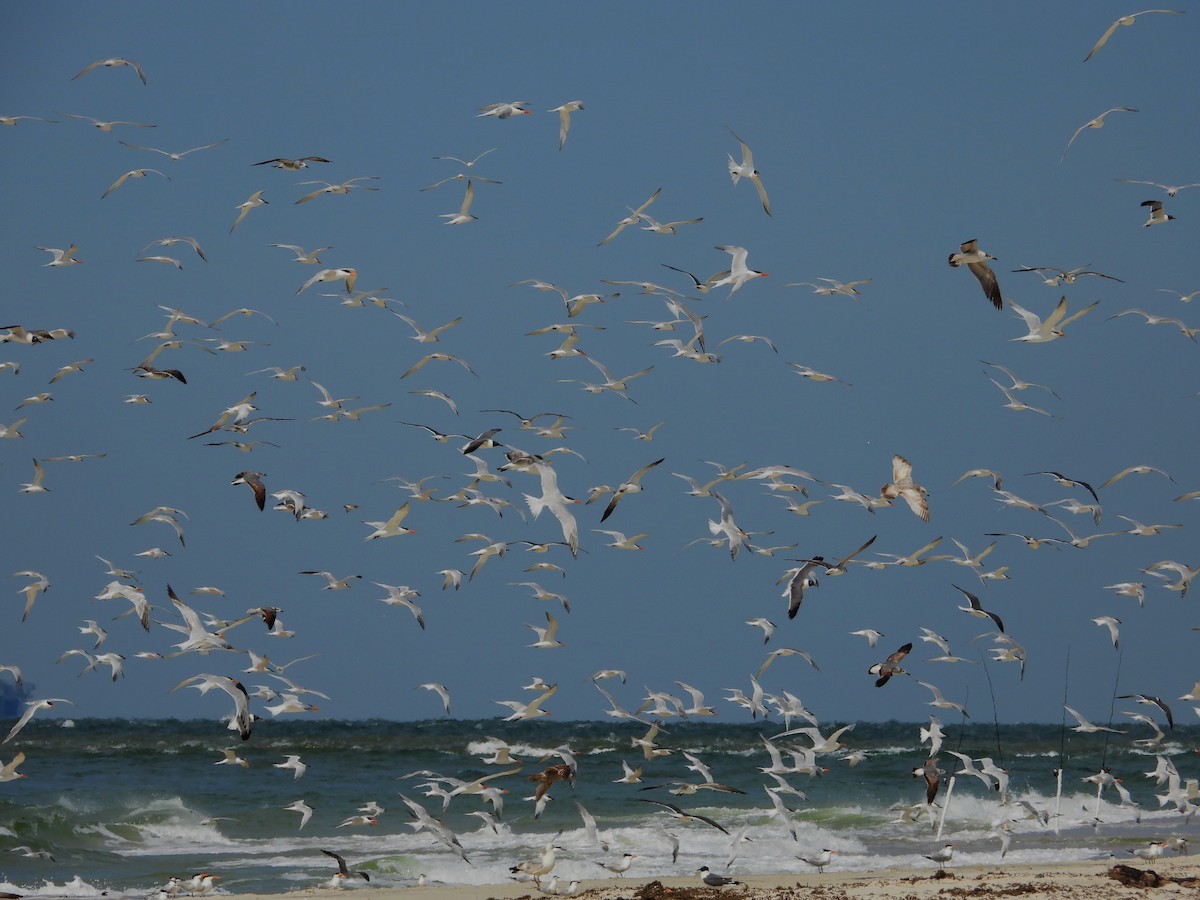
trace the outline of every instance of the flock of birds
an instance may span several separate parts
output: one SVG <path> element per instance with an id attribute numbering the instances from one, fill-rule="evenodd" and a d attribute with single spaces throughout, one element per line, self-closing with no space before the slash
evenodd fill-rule
<path id="1" fill-rule="evenodd" d="M 584 551 L 585 538 L 594 534 L 610 539 L 602 543 L 615 551 L 643 551 L 648 534 L 589 526 L 581 535 L 581 507 L 602 504 L 597 526 L 614 519 L 635 524 L 640 494 L 653 479 L 656 490 L 665 491 L 665 473 L 688 484 L 688 495 L 715 503 L 714 517 L 707 519 L 707 535 L 694 541 L 726 552 L 735 562 L 742 553 L 770 558 L 793 550 L 796 545 L 766 546 L 763 532 L 752 532 L 738 523 L 730 495 L 745 485 L 759 485 L 786 503 L 787 512 L 799 517 L 815 516 L 814 505 L 828 501 L 854 504 L 871 513 L 900 503 L 924 523 L 933 520 L 928 491 L 918 480 L 920 460 L 915 465 L 899 453 L 893 456 L 886 482 L 879 491 L 861 491 L 788 464 L 750 466 L 713 463 L 712 478 L 703 478 L 662 468 L 667 458 L 658 457 L 577 497 L 559 482 L 559 458 L 584 455 L 567 443 L 567 432 L 578 429 L 583 417 L 550 411 L 527 415 L 512 409 L 493 408 L 482 412 L 511 417 L 513 421 L 473 433 L 455 433 L 407 419 L 418 417 L 406 411 L 404 425 L 442 445 L 448 460 L 464 460 L 473 468 L 463 484 L 453 485 L 454 476 L 440 472 L 414 481 L 393 478 L 407 498 L 382 519 L 363 523 L 370 529 L 361 539 L 372 542 L 413 535 L 423 504 L 437 502 L 492 511 L 506 526 L 528 515 L 531 534 L 543 512 L 553 518 L 553 537 L 494 539 L 482 532 L 465 532 L 456 541 L 473 547 L 462 564 L 437 570 L 443 590 L 458 591 L 484 576 L 484 569 L 521 545 L 539 561 L 525 568 L 532 580 L 508 582 L 531 591 L 534 600 L 560 605 L 565 618 L 572 610 L 566 594 L 546 589 L 536 578 L 567 579 L 571 559 Z M 198 672 L 171 689 L 193 688 L 204 694 L 216 689 L 232 704 L 227 726 L 244 741 L 250 740 L 260 716 L 251 701 L 262 701 L 261 710 L 272 717 L 318 710 L 308 699 L 330 698 L 284 671 L 307 657 L 280 666 L 247 639 L 239 640 L 247 623 L 261 622 L 268 637 L 279 640 L 295 634 L 286 628 L 279 607 L 261 604 L 232 619 L 197 610 L 169 585 L 159 588 L 128 569 L 98 556 L 108 582 L 95 594 L 95 601 L 127 603 L 135 624 L 122 627 L 151 633 L 153 623 L 181 638 L 169 651 L 143 649 L 135 655 L 148 661 L 189 655 L 222 661 L 223 670 Z M 1055 529 L 1052 535 L 1005 532 L 987 533 L 994 541 L 976 552 L 954 538 L 959 554 L 934 554 L 944 538 L 936 537 L 909 553 L 873 551 L 876 535 L 834 562 L 820 555 L 789 557 L 796 565 L 783 571 L 781 611 L 790 619 L 799 615 L 806 593 L 856 567 L 877 571 L 938 563 L 957 566 L 982 587 L 1008 578 L 1009 565 L 987 570 L 984 561 L 1002 539 L 1014 539 L 1035 550 L 1041 546 L 1083 548 L 1101 540 L 1154 535 L 1177 524 L 1144 524 L 1128 516 L 1119 516 L 1128 524 L 1106 532 L 1080 535 L 1066 521 L 1051 514 L 1050 506 L 1101 523 L 1101 491 L 1125 477 L 1147 475 L 1174 480 L 1167 472 L 1141 463 L 1115 473 L 1099 486 L 1058 471 L 1037 472 L 1073 494 L 1051 502 L 1027 500 L 1005 487 L 1001 472 L 972 468 L 957 480 L 983 479 L 1002 506 L 1038 514 L 1038 521 Z M 862 759 L 839 738 L 854 726 L 846 725 L 826 736 L 824 727 L 793 693 L 767 693 L 760 682 L 766 668 L 777 659 L 794 655 L 817 667 L 809 653 L 786 647 L 772 650 L 759 670 L 749 678 L 749 691 L 729 687 L 727 701 L 764 720 L 775 714 L 784 720 L 786 736 L 807 738 L 807 744 L 783 746 L 764 738 L 764 749 L 773 762 L 762 770 L 774 783 L 766 787 L 774 815 L 797 838 L 785 796 L 804 797 L 787 778 L 821 773 L 820 756 L 835 755 L 853 765 Z M 671 350 L 673 358 L 700 364 L 720 362 L 717 347 L 735 341 L 779 352 L 769 336 L 731 333 L 714 344 L 706 332 L 706 318 L 694 310 L 695 296 L 715 291 L 729 297 L 768 274 L 748 266 L 749 249 L 731 244 L 715 248 L 728 256 L 726 269 L 704 278 L 671 266 L 665 267 L 688 277 L 687 292 L 646 280 L 611 280 L 610 285 L 636 288 L 665 307 L 666 318 L 635 322 L 658 335 L 653 345 Z M 561 297 L 558 320 L 529 334 L 554 337 L 562 342 L 546 354 L 551 361 L 572 360 L 581 372 L 599 374 L 559 381 L 580 385 L 587 394 L 604 396 L 638 410 L 634 381 L 650 374 L 654 364 L 620 377 L 593 355 L 585 338 L 608 327 L 594 310 L 614 295 L 597 292 L 576 294 L 558 285 L 530 277 L 517 286 Z M 132 375 L 148 382 L 174 382 L 181 388 L 189 384 L 184 354 L 199 350 L 211 355 L 248 351 L 261 342 L 212 336 L 228 320 L 276 320 L 261 310 L 241 307 L 209 320 L 164 304 L 165 322 L 147 336 L 156 343 L 151 351 L 131 366 Z M 424 348 L 451 343 L 462 316 L 427 329 L 382 290 L 357 290 L 358 269 L 350 266 L 326 267 L 320 258 L 328 249 L 278 242 L 270 247 L 286 251 L 315 274 L 299 279 L 298 295 L 315 288 L 347 308 L 376 308 L 411 328 L 411 339 Z M 591 681 L 606 703 L 600 714 L 621 721 L 641 723 L 648 731 L 632 743 L 648 762 L 674 752 L 658 743 L 662 720 L 716 716 L 717 711 L 692 684 L 677 682 L 687 701 L 671 691 L 650 691 L 635 709 L 627 709 L 603 684 L 611 679 L 627 680 L 623 670 L 598 670 Z M 1046 343 L 1064 337 L 1066 327 L 1095 309 L 1096 302 L 1072 310 L 1066 297 L 1044 318 L 1007 299 L 991 264 L 996 260 L 972 238 L 949 255 L 949 266 L 967 268 L 978 281 L 987 302 L 998 311 L 1007 307 L 1017 314 L 1028 332 L 1012 339 L 1023 343 Z M 287 427 L 270 424 L 290 421 L 297 416 L 265 415 L 257 389 L 216 412 L 211 424 L 188 439 L 246 454 L 283 446 L 260 436 L 267 433 L 276 438 Z M 500 772 L 469 781 L 433 772 L 417 773 L 427 797 L 442 797 L 444 810 L 453 798 L 470 795 L 491 803 L 491 809 L 472 812 L 493 829 L 500 823 L 504 792 L 500 780 L 518 775 L 522 766 L 502 741 L 494 740 L 495 755 L 481 762 L 505 766 Z M 358 508 L 353 502 L 332 513 L 312 505 L 305 491 L 275 484 L 268 474 L 246 465 L 228 483 L 249 490 L 245 502 L 260 511 L 280 511 L 302 522 L 345 516 Z M 0 328 L 0 343 L 15 352 L 12 359 L 0 360 L 0 375 L 12 378 L 42 377 L 38 355 L 46 346 L 77 338 L 70 326 L 14 323 Z M 1013 665 L 1024 677 L 1026 651 L 995 610 L 987 608 L 978 594 L 954 584 L 965 603 L 957 609 L 986 623 L 991 661 Z M 79 636 L 95 638 L 91 646 L 66 648 L 57 662 L 77 659 L 85 665 L 79 675 L 105 668 L 114 683 L 124 675 L 125 653 L 102 650 L 110 631 L 89 617 L 78 625 Z M 463 187 L 461 204 L 441 217 L 447 225 L 462 226 L 478 221 L 473 209 L 476 184 L 500 184 L 476 171 L 490 150 L 470 159 L 448 156 L 434 158 L 456 163 L 462 171 L 420 189 L 427 192 L 452 182 Z M 1147 582 L 1185 596 L 1200 567 L 1165 558 L 1143 569 L 1148 580 L 1107 585 L 1114 593 L 1145 603 Z M 630 228 L 657 235 L 676 235 L 703 217 L 659 221 L 649 211 L 661 195 L 661 187 L 620 219 L 598 246 L 608 245 Z M 358 397 L 338 397 L 319 382 L 310 381 L 320 411 L 313 419 L 342 424 L 354 423 L 392 407 L 394 401 L 355 406 Z M 992 762 L 954 754 L 963 767 L 952 774 L 975 775 L 995 790 L 1007 810 L 1002 831 L 1007 835 L 1013 822 L 1042 815 L 1006 798 L 1006 773 Z M 169 236 L 150 240 L 135 260 L 184 270 L 184 260 L 173 252 L 191 253 L 204 265 L 209 258 L 199 240 L 191 236 Z M 1190 817 L 1200 804 L 1196 778 L 1181 777 L 1167 757 L 1160 756 L 1156 782 L 1167 787 L 1159 801 Z M 772 205 L 750 145 L 730 130 L 737 151 L 728 153 L 727 170 L 733 185 L 749 179 L 765 216 L 772 216 Z M 926 808 L 933 810 L 946 773 L 939 766 L 941 731 L 936 714 L 921 732 L 921 745 L 928 744 L 929 759 L 912 773 L 927 785 Z M 560 761 L 528 777 L 537 786 L 531 799 L 536 820 L 549 798 L 552 786 L 564 782 L 573 787 L 578 776 L 576 761 L 567 748 L 559 748 Z M 991 381 L 1004 396 L 1009 409 L 1052 415 L 1020 399 L 1030 387 L 1057 396 L 1051 387 L 1025 381 L 1003 364 L 986 363 Z M 69 453 L 33 459 L 31 480 L 17 488 L 22 494 L 42 494 L 53 490 L 58 465 L 103 459 L 105 453 Z M 508 711 L 504 722 L 546 717 L 559 685 L 536 678 L 526 687 L 533 699 L 495 701 Z M 339 182 L 320 180 L 298 182 L 307 189 L 294 205 L 378 190 L 375 176 L 358 176 Z M 409 823 L 466 861 L 468 857 L 460 838 L 417 801 L 401 795 L 413 820 Z M 41 391 L 21 400 L 16 410 L 28 410 L 10 424 L 0 426 L 0 439 L 18 439 L 38 429 L 40 416 L 49 414 L 52 391 Z M 539 858 L 515 864 L 512 875 L 529 879 L 550 893 L 572 893 L 579 883 L 560 890 L 552 872 L 558 847 L 552 838 Z M 134 519 L 132 526 L 166 527 L 165 533 L 185 549 L 188 514 L 182 509 L 161 504 Z M 1070 269 L 1040 266 L 1013 270 L 1039 276 L 1048 286 L 1064 289 L 1085 277 L 1121 281 L 1087 266 Z M 25 568 L 12 574 L 24 581 L 18 591 L 24 601 L 22 621 L 38 613 L 38 600 L 50 589 L 53 575 Z M 373 582 L 387 594 L 379 600 L 409 612 L 420 630 L 427 627 L 419 591 L 410 586 Z M 719 783 L 699 756 L 683 752 L 698 780 L 677 780 L 669 788 L 674 795 L 733 790 Z M 917 641 L 907 641 L 868 669 L 879 689 L 908 671 L 902 665 Z M 410 377 L 449 364 L 475 374 L 466 358 L 432 349 L 418 359 L 398 378 L 406 388 Z M 826 277 L 791 284 L 811 287 L 815 294 L 859 300 L 870 279 L 845 282 Z M 534 640 L 527 646 L 544 651 L 566 646 L 558 637 L 565 620 L 547 610 L 544 624 L 529 625 Z M 223 151 L 227 138 L 177 152 L 121 141 L 129 150 L 165 156 L 164 165 L 182 164 L 194 153 Z M 305 391 L 306 365 L 271 366 L 248 373 Z M 287 172 L 302 172 L 331 164 L 324 156 L 281 157 L 250 163 Z M 236 206 L 228 232 L 234 234 L 270 203 L 263 188 Z M 73 702 L 62 697 L 31 700 L 2 743 L 14 741 L 37 713 Z M 478 117 L 505 120 L 534 114 L 529 101 L 509 101 L 480 107 Z M 131 181 L 152 175 L 167 181 L 171 176 L 159 169 L 143 167 L 126 170 L 100 194 L 101 201 L 128 188 Z M 669 802 L 650 800 L 676 822 L 726 829 L 717 821 Z M 190 880 L 174 879 L 161 894 L 203 894 L 213 890 L 215 875 L 200 873 Z M 50 255 L 46 267 L 66 269 L 84 264 L 81 248 L 70 242 L 65 248 L 37 247 Z M 576 99 L 547 110 L 558 117 L 558 150 L 566 151 L 572 116 L 586 108 Z M 72 77 L 77 79 L 101 69 L 128 69 L 146 86 L 147 74 L 133 59 L 109 58 L 91 63 Z M 322 580 L 326 591 L 350 590 L 364 576 L 312 569 L 301 573 Z M 1151 325 L 1171 324 L 1193 343 L 1199 331 L 1177 319 L 1132 308 L 1113 316 L 1140 315 Z M 73 113 L 59 113 L 66 118 L 89 122 L 101 133 L 154 126 L 147 123 L 101 120 Z M 458 417 L 458 404 L 448 391 L 430 386 L 409 390 L 410 394 L 431 399 Z M 968 716 L 964 704 L 948 699 L 936 684 L 918 681 L 931 695 L 930 706 Z M 943 654 L 930 661 L 959 662 L 945 637 L 924 626 L 918 640 L 936 646 Z M 1118 19 L 1101 37 L 1087 58 L 1098 52 L 1121 26 L 1132 25 L 1138 17 L 1154 13 L 1179 14 L 1172 10 L 1148 10 Z M 56 369 L 48 383 L 84 376 L 93 359 L 82 358 Z M 1158 711 L 1171 729 L 1175 727 L 1169 703 L 1148 693 L 1125 696 Z M 1101 129 L 1108 115 L 1138 110 L 1123 106 L 1107 110 L 1075 130 L 1062 156 L 1087 129 Z M 804 379 L 816 382 L 849 384 L 841 379 L 792 361 L 789 367 Z M 340 824 L 347 827 L 375 824 L 383 809 L 369 805 Z M 325 849 L 339 867 L 329 884 L 334 887 L 367 873 L 348 870 L 345 859 Z M 417 686 L 437 696 L 446 715 L 451 715 L 451 691 L 443 684 L 428 681 Z M 0 783 L 24 778 L 17 770 L 27 759 L 20 750 L 0 770 Z M 1166 734 L 1153 717 L 1132 713 L 1132 718 L 1155 732 L 1143 742 L 1156 747 Z M 629 852 L 600 863 L 613 874 L 623 875 L 638 856 Z M 1166 224 L 1172 219 L 1161 200 L 1146 200 L 1151 215 L 1145 225 Z M 665 420 L 650 427 L 623 427 L 640 444 L 651 444 Z M 583 823 L 601 851 L 611 849 L 582 804 L 578 804 Z M 1119 618 L 1101 615 L 1092 621 L 1109 633 L 1113 647 L 1119 647 Z M 777 626 L 767 615 L 746 620 L 770 644 Z M 829 865 L 836 850 L 824 850 L 799 857 L 819 871 Z M 522 479 L 530 491 L 513 500 L 489 491 L 512 485 L 511 479 Z M 1118 779 L 1098 772 L 1098 792 L 1110 786 L 1121 793 L 1123 803 L 1134 803 Z M 719 886 L 739 882 L 702 866 L 699 873 L 704 885 Z M 276 767 L 292 771 L 297 781 L 306 773 L 299 754 L 289 754 Z M 59 120 L 30 115 L 0 116 L 2 126 Z M 15 661 L 0 660 L 0 671 L 21 686 L 24 674 Z M 1109 727 L 1090 724 L 1078 711 L 1066 708 L 1076 721 L 1075 732 L 1092 732 Z M 246 654 L 249 665 L 238 674 L 226 674 L 232 653 Z M 158 395 L 130 392 L 123 402 L 143 406 L 159 401 Z M 300 813 L 302 829 L 314 812 L 302 799 L 282 808 Z M 1129 180 L 1136 184 L 1154 185 L 1171 197 L 1198 184 L 1169 185 Z M 560 443 L 548 450 L 533 451 L 516 446 L 536 438 Z M 201 585 L 190 593 L 205 598 L 222 598 L 225 589 Z M 638 784 L 642 768 L 623 763 L 621 780 Z M 952 858 L 952 843 L 928 856 L 941 867 Z M 885 636 L 870 628 L 854 632 L 874 647 Z M 233 746 L 217 764 L 247 766 Z M 172 555 L 156 546 L 137 555 L 148 562 Z M 1168 844 L 1156 841 L 1136 855 L 1158 855 Z M 1200 682 L 1181 699 L 1200 703 Z M 1200 491 L 1192 490 L 1175 498 L 1181 501 L 1200 499 Z M 745 833 L 732 837 L 731 864 Z M 246 673 L 271 685 L 246 686 Z M 4 651 L 15 656 L 19 648 L 11 646 Z M 819 497 L 809 496 L 818 489 L 828 492 Z M 214 662 L 204 662 L 204 669 L 216 669 Z M 1196 292 L 1178 298 L 1190 302 Z"/>

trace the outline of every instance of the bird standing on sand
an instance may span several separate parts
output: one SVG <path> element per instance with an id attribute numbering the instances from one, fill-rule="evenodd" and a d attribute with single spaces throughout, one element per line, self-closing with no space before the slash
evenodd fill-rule
<path id="1" fill-rule="evenodd" d="M 729 878 L 723 875 L 718 875 L 715 871 L 710 871 L 707 865 L 702 865 L 695 873 L 700 876 L 700 880 L 710 888 L 718 888 L 726 886 L 726 884 L 744 884 L 745 882 L 739 881 L 735 878 Z"/>
<path id="2" fill-rule="evenodd" d="M 819 873 L 823 873 L 824 867 L 831 863 L 832 857 L 839 851 L 831 849 L 824 849 L 818 854 L 811 857 L 805 857 L 801 856 L 797 858 L 816 868 Z"/>
<path id="3" fill-rule="evenodd" d="M 1153 841 L 1144 846 L 1127 851 L 1141 860 L 1150 861 L 1161 857 L 1167 846 L 1167 842 L 1163 841 Z"/>
<path id="4" fill-rule="evenodd" d="M 945 868 L 945 864 L 950 861 L 953 856 L 955 848 L 954 844 L 949 843 L 930 854 L 924 855 L 927 859 L 938 863 L 940 870 Z"/>
<path id="5" fill-rule="evenodd" d="M 707 865 L 698 868 L 697 872 L 701 877 L 702 883 L 710 887 L 719 887 L 731 884 L 744 885 L 741 881 L 712 872 Z"/>
<path id="6" fill-rule="evenodd" d="M 623 877 L 624 873 L 629 870 L 634 860 L 638 858 L 638 854 L 626 853 L 620 859 L 614 862 L 597 862 L 597 864 L 619 876 Z"/>

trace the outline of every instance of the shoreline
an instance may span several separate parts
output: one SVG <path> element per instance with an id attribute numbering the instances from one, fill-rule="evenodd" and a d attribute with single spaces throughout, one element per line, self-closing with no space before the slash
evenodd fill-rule
<path id="1" fill-rule="evenodd" d="M 928 898 L 974 896 L 989 898 L 1020 895 L 1031 900 L 1093 900 L 1098 897 L 1143 897 L 1147 886 L 1126 886 L 1109 874 L 1116 865 L 1157 874 L 1163 883 L 1151 889 L 1195 893 L 1200 886 L 1200 858 L 1188 856 L 1165 856 L 1150 862 L 1113 858 L 1064 863 L 1023 863 L 1006 866 L 948 866 L 941 875 L 938 869 L 908 867 L 867 872 L 843 872 L 734 875 L 741 883 L 714 889 L 701 884 L 698 876 L 673 876 L 659 879 L 627 878 L 582 881 L 573 896 L 585 896 L 594 900 L 646 900 L 704 898 L 723 896 L 768 900 L 804 892 L 806 896 L 863 900 L 924 900 Z M 378 889 L 367 884 L 339 889 L 320 887 L 287 891 L 284 896 L 300 895 L 317 900 L 346 895 L 348 890 L 368 894 L 376 900 L 392 900 L 400 896 L 421 900 L 513 900 L 548 896 L 526 881 L 487 885 L 447 884 Z M 234 900 L 280 896 L 272 894 L 221 894 Z"/>

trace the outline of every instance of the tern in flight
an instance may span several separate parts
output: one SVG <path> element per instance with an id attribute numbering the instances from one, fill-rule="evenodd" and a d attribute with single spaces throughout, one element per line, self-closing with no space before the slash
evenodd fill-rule
<path id="1" fill-rule="evenodd" d="M 343 281 L 347 293 L 352 291 L 358 275 L 357 269 L 350 267 L 334 269 L 330 268 L 322 269 L 311 277 L 295 292 L 299 294 L 318 282 L 322 283 L 339 281 Z"/>
<path id="2" fill-rule="evenodd" d="M 560 122 L 559 139 L 559 150 L 562 151 L 570 126 L 570 113 L 584 109 L 584 104 L 578 100 L 573 100 L 547 111 L 558 113 Z"/>
<path id="3" fill-rule="evenodd" d="M 835 576 L 844 574 L 848 571 L 847 564 L 861 553 L 872 545 L 878 536 L 874 535 L 858 548 L 835 563 L 831 564 L 825 561 L 823 557 L 819 556 L 799 561 L 822 566 L 827 576 Z"/>
<path id="4" fill-rule="evenodd" d="M 741 163 L 737 162 L 732 155 L 728 155 L 728 168 L 732 181 L 736 185 L 740 179 L 744 177 L 753 181 L 765 212 L 768 216 L 772 215 L 769 200 L 761 180 L 760 172 L 755 168 L 752 152 L 748 145 L 735 133 L 730 128 L 730 133 L 741 146 Z"/>
<path id="5" fill-rule="evenodd" d="M 298 812 L 301 816 L 300 824 L 299 828 L 302 829 L 307 823 L 311 817 L 314 810 L 302 800 L 298 800 L 281 809 Z"/>
<path id="6" fill-rule="evenodd" d="M 616 488 L 601 518 L 603 523 L 615 510 L 621 499 L 627 495 L 640 492 L 642 489 L 640 483 L 642 477 L 650 470 L 663 462 L 665 458 L 661 458 L 644 466 L 631 475 L 628 479 Z"/>
<path id="7" fill-rule="evenodd" d="M 649 533 L 642 533 L 627 537 L 622 532 L 609 530 L 593 529 L 594 531 L 608 535 L 614 539 L 606 546 L 624 550 L 644 550 L 645 548 L 636 542 L 649 536 Z"/>
<path id="8" fill-rule="evenodd" d="M 232 698 L 236 707 L 230 719 L 230 728 L 238 730 L 242 741 L 249 740 L 255 716 L 250 712 L 248 695 L 244 686 L 238 680 L 225 676 L 203 673 L 186 679 L 170 690 L 174 691 L 186 686 L 195 687 L 203 694 L 214 688 L 222 690 Z"/>
<path id="9" fill-rule="evenodd" d="M 386 522 L 378 521 L 364 523 L 376 529 L 363 540 L 371 540 L 381 538 L 391 537 L 415 533 L 415 529 L 405 527 L 401 524 L 410 512 L 410 504 L 407 500 L 402 506 L 398 508 Z"/>
<path id="10" fill-rule="evenodd" d="M 477 117 L 494 117 L 500 119 L 505 119 L 515 115 L 528 115 L 532 112 L 524 107 L 529 106 L 529 101 L 510 101 L 512 102 L 497 103 L 478 108 L 480 112 Z"/>
<path id="11" fill-rule="evenodd" d="M 941 692 L 936 686 L 929 683 L 918 680 L 918 684 L 930 690 L 933 694 L 933 699 L 928 704 L 938 708 L 955 709 L 965 717 L 970 717 L 963 705 L 955 703 L 944 698 Z"/>
<path id="12" fill-rule="evenodd" d="M 540 498 L 525 493 L 524 497 L 535 520 L 543 510 L 548 509 L 555 517 L 561 526 L 563 537 L 573 556 L 577 556 L 579 548 L 578 526 L 569 506 L 582 502 L 576 499 L 568 497 L 562 493 L 557 484 L 557 473 L 551 466 L 536 463 L 529 469 L 540 476 L 542 492 Z"/>
<path id="13" fill-rule="evenodd" d="M 644 210 L 658 198 L 661 192 L 661 186 L 651 195 L 649 199 L 642 204 L 636 209 L 630 208 L 630 215 L 619 221 L 615 229 L 596 246 L 602 246 L 612 240 L 627 227 L 638 223 L 641 219 Z"/>
<path id="14" fill-rule="evenodd" d="M 82 264 L 83 260 L 76 258 L 75 255 L 78 251 L 78 247 L 73 242 L 67 249 L 51 248 L 38 246 L 36 249 L 51 253 L 53 258 L 50 262 L 43 264 L 47 267 L 58 267 Z"/>
<path id="15" fill-rule="evenodd" d="M 1141 704 L 1156 706 L 1163 712 L 1170 728 L 1173 730 L 1174 726 L 1174 722 L 1172 713 L 1168 705 L 1161 699 L 1155 696 L 1135 693 L 1126 695 L 1118 695 L 1118 699 L 1134 699 Z"/>
<path id="16" fill-rule="evenodd" d="M 1121 620 L 1113 616 L 1105 615 L 1090 620 L 1096 625 L 1100 627 L 1107 627 L 1114 649 L 1119 649 L 1119 627 Z"/>
<path id="17" fill-rule="evenodd" d="M 564 643 L 557 640 L 556 635 L 559 623 L 548 610 L 545 614 L 547 623 L 545 627 L 530 625 L 526 626 L 535 632 L 538 639 L 528 646 L 538 649 L 554 649 L 564 647 Z"/>
<path id="18" fill-rule="evenodd" d="M 158 126 L 151 124 L 124 121 L 103 121 L 89 116 L 65 113 L 57 113 L 67 117 L 89 121 L 99 130 L 105 132 L 111 132 L 114 126 L 121 125 L 125 125 L 134 127 L 153 128 Z"/>
<path id="19" fill-rule="evenodd" d="M 1039 266 L 1031 267 L 1025 266 L 1011 271 L 1016 273 L 1023 272 L 1035 272 L 1043 276 L 1044 283 L 1049 286 L 1056 287 L 1062 284 L 1074 284 L 1080 276 L 1088 275 L 1124 283 L 1122 279 L 1099 272 L 1088 270 L 1088 264 L 1068 270 L 1064 270 L 1060 268 L 1051 266 Z"/>
<path id="20" fill-rule="evenodd" d="M 72 701 L 61 698 L 51 698 L 47 699 L 27 702 L 25 711 L 0 744 L 6 743 L 18 734 L 39 710 L 54 708 L 56 703 L 65 703 L 72 704 Z"/>
<path id="21" fill-rule="evenodd" d="M 230 232 L 231 234 L 244 219 L 248 215 L 249 211 L 262 205 L 269 205 L 269 201 L 262 198 L 264 191 L 260 190 L 254 192 L 247 200 L 237 206 L 240 212 L 237 218 L 231 227 Z"/>
<path id="22" fill-rule="evenodd" d="M 356 184 L 355 182 L 366 180 L 376 180 L 380 176 L 359 176 L 338 184 L 333 184 L 323 181 L 308 181 L 298 183 L 302 185 L 321 184 L 325 186 L 313 191 L 296 201 L 295 204 L 302 204 L 323 194 L 348 194 L 355 189 L 378 191 L 377 187 Z"/>
<path id="23" fill-rule="evenodd" d="M 872 279 L 857 280 L 846 283 L 841 282 L 836 279 L 820 277 L 819 281 L 827 282 L 827 285 L 820 285 L 810 282 L 803 282 L 789 283 L 784 286 L 809 286 L 813 288 L 816 295 L 829 295 L 842 294 L 856 299 L 862 293 L 855 288 L 858 285 L 871 283 Z"/>
<path id="24" fill-rule="evenodd" d="M 731 285 L 730 296 L 740 288 L 745 283 L 759 277 L 766 277 L 768 273 L 748 268 L 746 264 L 748 253 L 747 248 L 725 245 L 715 247 L 730 254 L 732 259 L 729 274 L 710 283 L 710 289 L 725 285 Z"/>
<path id="25" fill-rule="evenodd" d="M 1064 294 L 1053 312 L 1044 320 L 1035 314 L 1010 301 L 1010 306 L 1024 321 L 1028 330 L 1027 334 L 1011 339 L 1018 342 L 1037 343 L 1049 342 L 1065 336 L 1064 330 L 1067 325 L 1091 311 L 1100 301 L 1096 301 L 1067 317 L 1067 300 Z"/>
<path id="26" fill-rule="evenodd" d="M 1076 719 L 1077 723 L 1071 730 L 1082 733 L 1108 732 L 1113 733 L 1125 733 L 1122 731 L 1104 726 L 1095 725 L 1090 722 L 1075 710 L 1064 704 L 1064 708 L 1072 717 Z"/>
<path id="27" fill-rule="evenodd" d="M 1164 184 L 1156 182 L 1144 180 L 1124 179 L 1115 179 L 1122 183 L 1146 185 L 1159 188 L 1165 192 L 1168 197 L 1175 197 L 1178 192 L 1189 188 L 1200 187 L 1200 182 L 1181 185 Z"/>
<path id="28" fill-rule="evenodd" d="M 151 173 L 156 174 L 169 180 L 172 180 L 166 174 L 156 169 L 150 168 L 139 168 L 123 173 L 101 196 L 102 200 L 118 188 L 129 178 L 142 178 Z"/>
<path id="29" fill-rule="evenodd" d="M 173 161 L 180 161 L 187 155 L 191 153 L 213 148 L 228 142 L 228 138 L 219 141 L 178 152 L 171 152 L 151 147 L 135 145 L 124 141 L 118 141 L 124 146 L 134 149 L 158 153 L 165 156 Z"/>
<path id="30" fill-rule="evenodd" d="M 1128 467 L 1115 474 L 1100 485 L 1100 490 L 1123 478 L 1131 474 L 1137 474 L 1141 475 L 1153 473 L 1159 474 L 1174 482 L 1174 480 L 1168 473 L 1161 469 L 1156 467 L 1142 464 Z"/>
<path id="31" fill-rule="evenodd" d="M 465 224 L 478 218 L 468 212 L 472 204 L 474 196 L 474 191 L 472 182 L 468 180 L 463 200 L 457 213 L 439 214 L 439 217 L 447 220 L 442 224 L 453 225 Z"/>

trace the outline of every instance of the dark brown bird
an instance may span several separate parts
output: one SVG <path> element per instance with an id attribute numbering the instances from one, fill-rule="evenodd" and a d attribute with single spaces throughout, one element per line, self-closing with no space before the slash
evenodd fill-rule
<path id="1" fill-rule="evenodd" d="M 913 643 L 909 642 L 899 648 L 887 657 L 884 662 L 872 665 L 868 670 L 869 674 L 878 676 L 875 683 L 876 687 L 883 687 L 893 675 L 908 673 L 899 666 L 900 661 L 911 651 Z"/>
<path id="2" fill-rule="evenodd" d="M 954 268 L 965 264 L 978 280 L 986 296 L 996 309 L 1003 309 L 1003 298 L 995 274 L 986 261 L 997 258 L 980 249 L 977 240 L 973 239 L 960 244 L 960 252 L 949 254 L 949 265 Z"/>
<path id="3" fill-rule="evenodd" d="M 528 780 L 538 783 L 534 797 L 535 801 L 540 801 L 549 790 L 552 785 L 560 781 L 567 781 L 574 789 L 576 778 L 575 770 L 569 765 L 565 763 L 560 763 L 548 767 L 542 771 L 528 776 Z"/>
<path id="4" fill-rule="evenodd" d="M 257 505 L 260 511 L 264 509 L 266 496 L 266 489 L 261 480 L 264 473 L 249 471 L 244 471 L 237 474 L 231 482 L 232 485 L 245 484 L 249 486 L 253 491 Z"/>
<path id="5" fill-rule="evenodd" d="M 927 805 L 932 805 L 940 788 L 940 776 L 945 772 L 937 767 L 936 757 L 930 757 L 922 766 L 913 769 L 912 774 L 913 778 L 923 777 L 926 784 L 926 799 Z"/>

